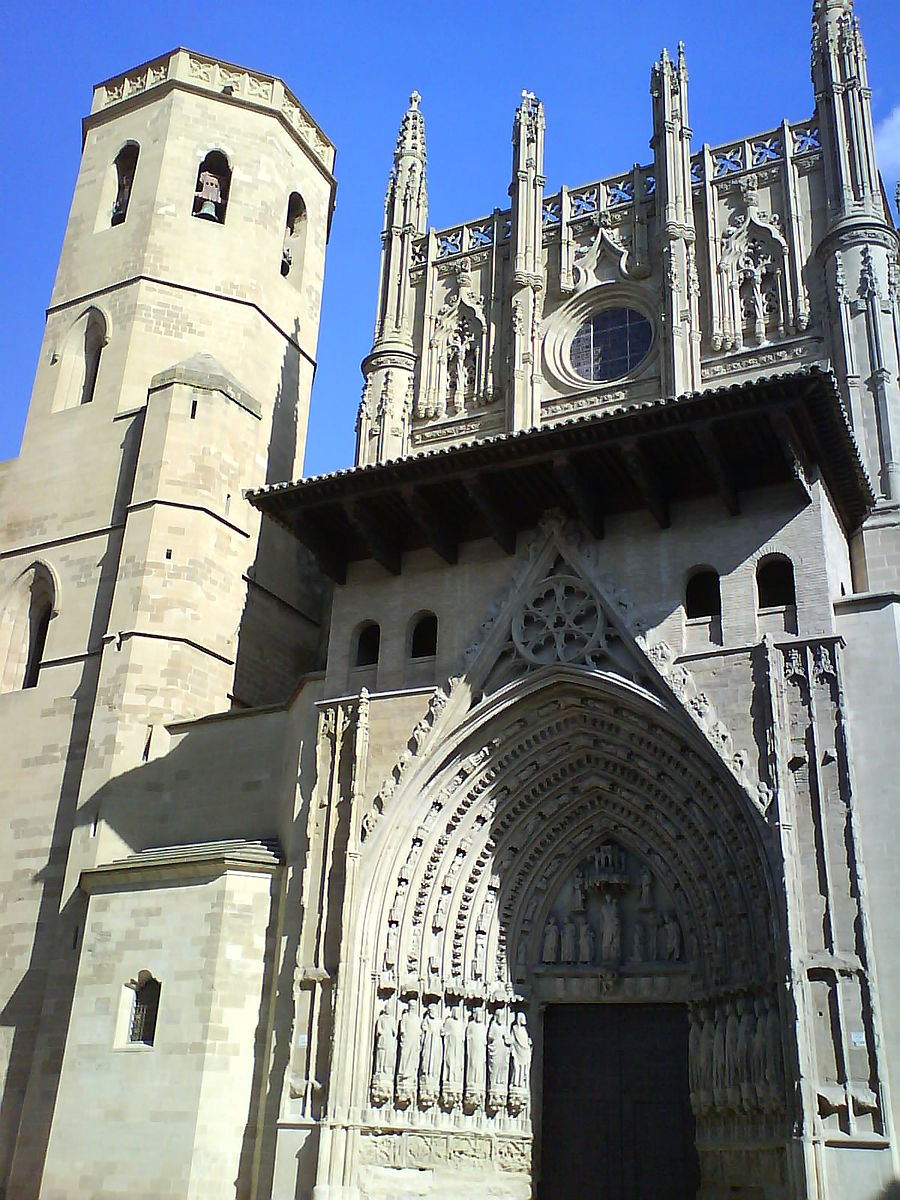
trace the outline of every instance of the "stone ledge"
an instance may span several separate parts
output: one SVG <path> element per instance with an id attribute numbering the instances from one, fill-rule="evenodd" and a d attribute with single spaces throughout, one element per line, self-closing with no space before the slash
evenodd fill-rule
<path id="1" fill-rule="evenodd" d="M 83 870 L 78 885 L 87 895 L 126 889 L 130 884 L 147 882 L 161 884 L 168 880 L 221 874 L 231 870 L 247 873 L 274 874 L 285 861 L 278 839 L 254 841 L 239 839 L 226 840 L 175 846 L 150 848 L 105 865 Z"/>

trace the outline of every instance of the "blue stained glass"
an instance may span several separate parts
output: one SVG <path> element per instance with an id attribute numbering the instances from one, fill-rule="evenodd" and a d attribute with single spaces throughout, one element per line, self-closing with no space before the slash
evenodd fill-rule
<path id="1" fill-rule="evenodd" d="M 647 354 L 652 340 L 652 328 L 647 318 L 635 310 L 623 308 L 608 308 L 594 314 L 581 325 L 572 341 L 570 355 L 572 367 L 581 378 L 594 382 L 608 382 L 623 377 L 636 367 Z"/>

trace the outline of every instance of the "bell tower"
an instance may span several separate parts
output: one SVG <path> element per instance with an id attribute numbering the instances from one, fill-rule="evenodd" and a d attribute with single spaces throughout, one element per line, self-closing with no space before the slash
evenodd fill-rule
<path id="1" fill-rule="evenodd" d="M 318 639 L 317 627 L 297 631 L 303 584 L 292 541 L 248 505 L 244 492 L 301 473 L 315 359 L 326 246 L 334 200 L 334 147 L 281 81 L 180 49 L 97 86 L 83 128 L 82 157 L 52 296 L 20 457 L 0 479 L 0 499 L 5 513 L 3 589 L 37 564 L 56 583 L 37 688 L 49 697 L 80 693 L 90 729 L 79 792 L 88 797 L 113 774 L 141 762 L 154 727 L 288 694 Z M 247 668 L 248 645 L 272 662 Z M 85 662 L 84 677 L 73 679 L 74 663 Z M 261 619 L 267 636 L 247 628 Z"/>

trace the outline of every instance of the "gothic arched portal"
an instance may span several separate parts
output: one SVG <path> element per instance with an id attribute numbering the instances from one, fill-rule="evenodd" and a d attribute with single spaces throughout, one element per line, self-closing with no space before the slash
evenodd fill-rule
<path id="1" fill-rule="evenodd" d="M 785 1086 L 784 1058 L 795 1058 L 781 1031 L 793 1027 L 789 997 L 777 987 L 784 974 L 783 903 L 766 847 L 764 818 L 698 730 L 646 688 L 616 673 L 556 665 L 503 685 L 475 705 L 395 792 L 383 816 L 366 831 L 360 852 L 356 918 L 346 931 L 346 963 L 360 963 L 359 975 L 343 985 L 336 1011 L 334 1062 L 355 1046 L 340 1068 L 347 1104 L 364 1115 L 355 1158 L 369 1170 L 419 1164 L 462 1171 L 454 1184 L 465 1191 L 465 1167 L 522 1175 L 522 1185 L 540 1166 L 542 1010 L 549 1004 L 681 1003 L 690 1012 L 690 1089 L 705 1188 L 740 1169 L 743 1179 L 787 1188 L 790 1097 Z M 737 1128 L 750 1159 L 727 1152 Z"/>

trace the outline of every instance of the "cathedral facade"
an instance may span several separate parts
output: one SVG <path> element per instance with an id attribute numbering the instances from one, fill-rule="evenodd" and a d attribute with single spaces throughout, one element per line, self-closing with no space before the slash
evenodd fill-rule
<path id="1" fill-rule="evenodd" d="M 360 1200 L 600 1197 L 613 1200 L 889 1200 L 900 1192 L 900 879 L 896 859 L 900 789 L 893 752 L 900 705 L 900 245 L 875 161 L 864 43 L 850 0 L 814 0 L 811 118 L 714 147 L 692 141 L 685 53 L 663 54 L 651 71 L 652 162 L 545 195 L 543 105 L 528 92 L 514 114 L 509 205 L 440 231 L 427 226 L 425 121 L 415 92 L 400 128 L 386 197 L 374 343 L 366 359 L 353 468 L 304 479 L 302 464 L 335 183 L 333 144 L 283 81 L 181 49 L 96 86 L 20 457 L 0 466 L 0 796 L 5 834 L 0 851 L 0 1194 L 8 1200 L 150 1197 Z"/>

